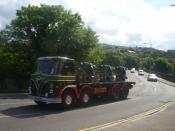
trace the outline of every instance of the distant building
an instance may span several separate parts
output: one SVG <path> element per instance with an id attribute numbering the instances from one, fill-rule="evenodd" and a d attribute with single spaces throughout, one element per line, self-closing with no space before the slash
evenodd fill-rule
<path id="1" fill-rule="evenodd" d="M 129 50 L 127 51 L 130 53 L 135 53 L 135 51 Z"/>

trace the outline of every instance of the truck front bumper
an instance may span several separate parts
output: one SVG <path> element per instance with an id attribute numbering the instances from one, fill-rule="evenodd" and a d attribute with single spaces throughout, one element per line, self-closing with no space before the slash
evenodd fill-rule
<path id="1" fill-rule="evenodd" d="M 61 98 L 49 98 L 36 96 L 31 96 L 29 97 L 35 101 L 44 102 L 48 104 L 55 103 L 62 103 L 62 102 Z"/>

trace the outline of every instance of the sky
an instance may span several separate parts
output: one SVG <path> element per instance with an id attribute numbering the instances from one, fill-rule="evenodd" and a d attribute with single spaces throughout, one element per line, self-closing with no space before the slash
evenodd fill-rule
<path id="1" fill-rule="evenodd" d="M 84 22 L 86 26 L 90 26 L 94 31 L 96 31 L 98 36 L 101 43 L 105 43 L 114 45 L 138 47 L 149 47 L 151 42 L 152 47 L 162 50 L 175 50 L 175 7 L 169 5 L 175 4 L 175 0 L 4 0 L 0 2 L 0 30 L 4 29 L 6 25 L 10 24 L 10 21 L 15 18 L 16 10 L 21 8 L 21 6 L 27 6 L 28 4 L 35 5 L 45 4 L 52 5 L 63 5 L 67 9 L 69 9 L 76 13 L 77 11 L 81 15 Z"/>

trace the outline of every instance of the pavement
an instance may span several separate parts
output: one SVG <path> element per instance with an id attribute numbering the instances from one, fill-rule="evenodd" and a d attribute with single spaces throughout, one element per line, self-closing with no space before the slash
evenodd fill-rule
<path id="1" fill-rule="evenodd" d="M 171 86 L 175 87 L 175 83 L 168 81 L 159 77 L 158 80 L 163 83 Z"/>

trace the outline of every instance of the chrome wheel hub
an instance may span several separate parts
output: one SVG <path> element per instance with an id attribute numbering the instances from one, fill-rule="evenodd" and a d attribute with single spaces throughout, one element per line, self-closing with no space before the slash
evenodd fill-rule
<path id="1" fill-rule="evenodd" d="M 67 95 L 65 99 L 66 106 L 67 105 L 71 105 L 73 100 L 71 96 L 69 95 Z"/>
<path id="2" fill-rule="evenodd" d="M 88 94 L 84 94 L 83 99 L 84 104 L 85 103 L 89 102 L 89 95 Z"/>

